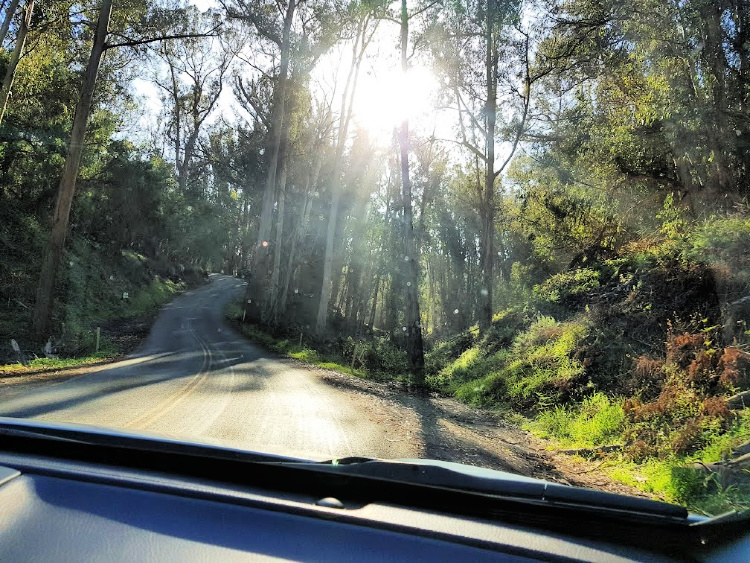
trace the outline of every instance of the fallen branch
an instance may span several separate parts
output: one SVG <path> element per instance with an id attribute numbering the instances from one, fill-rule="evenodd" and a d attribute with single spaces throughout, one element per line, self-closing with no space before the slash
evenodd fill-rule
<path id="1" fill-rule="evenodd" d="M 612 445 L 608 445 L 591 448 L 570 449 L 564 450 L 559 450 L 552 452 L 554 456 L 558 454 L 573 455 L 578 455 L 582 457 L 591 457 L 605 453 L 609 453 L 622 450 L 624 446 L 620 444 L 616 444 Z"/>
<path id="2" fill-rule="evenodd" d="M 740 410 L 745 408 L 750 407 L 750 389 L 737 394 L 731 397 L 727 401 L 727 405 L 730 410 Z"/>

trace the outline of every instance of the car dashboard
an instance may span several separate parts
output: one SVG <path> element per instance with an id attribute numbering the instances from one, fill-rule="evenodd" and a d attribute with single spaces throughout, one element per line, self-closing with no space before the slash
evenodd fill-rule
<path id="1" fill-rule="evenodd" d="M 405 485 L 383 483 L 367 478 L 317 473 L 284 465 L 255 464 L 230 456 L 206 460 L 190 450 L 179 452 L 136 451 L 129 448 L 0 436 L 0 561 L 64 561 L 225 560 L 259 558 L 302 560 L 490 560 L 505 559 L 609 561 L 690 559 L 713 560 L 750 560 L 750 533 L 739 524 L 727 523 L 719 540 L 709 528 L 706 534 L 692 523 L 646 517 L 627 519 L 621 514 L 601 514 L 576 508 L 531 503 L 422 487 L 417 494 Z"/>

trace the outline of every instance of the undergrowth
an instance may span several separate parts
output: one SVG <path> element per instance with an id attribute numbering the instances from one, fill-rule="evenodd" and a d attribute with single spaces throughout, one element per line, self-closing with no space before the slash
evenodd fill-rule
<path id="1" fill-rule="evenodd" d="M 242 316 L 242 309 L 237 301 L 231 301 L 225 309 L 225 316 L 232 321 L 243 334 L 265 348 L 278 354 L 286 356 L 323 368 L 358 377 L 373 377 L 374 375 L 364 370 L 346 364 L 342 358 L 334 358 L 319 351 L 296 339 L 286 338 L 271 334 L 259 326 L 241 322 Z"/>

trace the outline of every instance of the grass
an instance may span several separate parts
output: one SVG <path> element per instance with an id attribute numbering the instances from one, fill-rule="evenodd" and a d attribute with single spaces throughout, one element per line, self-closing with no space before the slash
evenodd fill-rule
<path id="1" fill-rule="evenodd" d="M 580 405 L 567 407 L 558 405 L 551 409 L 542 412 L 532 421 L 525 425 L 527 429 L 544 438 L 552 439 L 564 446 L 576 448 L 592 447 L 619 443 L 625 423 L 625 414 L 622 407 L 621 401 L 611 399 L 602 393 L 596 393 L 583 401 Z"/>
<path id="2" fill-rule="evenodd" d="M 30 361 L 25 365 L 18 363 L 0 366 L 0 374 L 5 375 L 20 375 L 38 373 L 76 368 L 107 361 L 112 360 L 118 356 L 110 351 L 103 351 L 101 352 L 74 358 L 37 358 Z"/>
<path id="3" fill-rule="evenodd" d="M 1 373 L 30 373 L 77 367 L 117 357 L 122 351 L 116 343 L 102 336 L 96 353 L 96 326 L 114 320 L 154 316 L 163 305 L 185 289 L 185 283 L 176 283 L 143 270 L 144 257 L 130 253 L 124 258 L 125 262 L 135 261 L 140 269 L 138 275 L 133 274 L 130 279 L 120 276 L 112 276 L 118 281 L 112 281 L 103 273 L 124 266 L 120 264 L 105 264 L 80 241 L 75 246 L 80 255 L 91 260 L 83 260 L 76 257 L 71 263 L 66 281 L 68 288 L 66 301 L 61 301 L 57 309 L 59 325 L 52 333 L 59 359 L 34 358 L 34 354 L 26 352 L 26 356 L 31 358 L 26 366 L 17 363 L 0 367 Z M 15 315 L 12 326 L 0 323 L 0 330 L 16 338 L 25 351 L 32 349 L 39 354 L 39 344 L 33 345 L 31 337 L 21 323 L 27 321 Z M 122 299 L 123 290 L 128 290 L 129 299 Z"/>
<path id="4" fill-rule="evenodd" d="M 622 453 L 609 454 L 607 466 L 599 469 L 613 479 L 656 496 L 665 501 L 683 505 L 693 512 L 708 515 L 716 515 L 732 510 L 750 510 L 750 478 L 734 484 L 723 484 L 718 474 L 695 468 L 695 461 L 707 463 L 729 459 L 732 448 L 750 439 L 750 412 L 743 411 L 729 430 L 716 436 L 706 447 L 690 456 L 678 456 L 665 453 L 663 458 L 650 457 L 638 463 Z M 614 400 L 601 393 L 596 393 L 576 406 L 558 407 L 541 413 L 534 418 L 522 420 L 521 425 L 539 437 L 550 440 L 561 447 L 586 448 L 621 443 L 626 423 L 621 401 Z"/>
<path id="5" fill-rule="evenodd" d="M 326 357 L 319 352 L 289 339 L 281 339 L 277 338 L 255 325 L 247 324 L 239 322 L 242 316 L 242 310 L 237 302 L 230 302 L 225 309 L 225 316 L 236 323 L 237 328 L 247 337 L 265 348 L 278 354 L 292 358 L 314 366 L 361 378 L 372 378 L 372 374 L 360 369 L 355 369 L 342 363 L 335 358 Z"/>
<path id="6" fill-rule="evenodd" d="M 508 349 L 503 349 L 484 357 L 481 350 L 475 347 L 468 350 L 438 374 L 442 384 L 452 391 L 458 399 L 476 406 L 491 406 L 505 403 L 520 410 L 541 409 L 558 402 L 562 390 L 584 373 L 580 362 L 571 356 L 578 343 L 587 335 L 587 328 L 583 323 L 575 321 L 561 323 L 550 317 L 540 317 L 526 330 L 517 335 Z"/>

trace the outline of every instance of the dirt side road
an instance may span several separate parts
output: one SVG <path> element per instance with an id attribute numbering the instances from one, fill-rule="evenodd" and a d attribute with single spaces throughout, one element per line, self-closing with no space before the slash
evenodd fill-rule
<path id="1" fill-rule="evenodd" d="M 384 458 L 428 458 L 472 464 L 580 486 L 633 494 L 639 491 L 612 481 L 598 472 L 596 463 L 573 462 L 567 456 L 550 454 L 544 442 L 486 412 L 474 409 L 449 398 L 415 396 L 404 392 L 399 386 L 359 379 L 278 357 L 243 338 L 223 320 L 223 305 L 242 289 L 243 282 L 228 276 L 214 276 L 210 284 L 182 295 L 164 308 L 141 349 L 128 359 L 112 364 L 47 374 L 39 378 L 0 378 L 0 415 L 89 424 L 155 432 L 181 438 L 213 441 L 233 446 L 286 455 L 322 459 L 357 455 Z"/>

